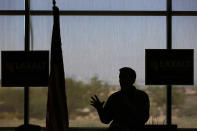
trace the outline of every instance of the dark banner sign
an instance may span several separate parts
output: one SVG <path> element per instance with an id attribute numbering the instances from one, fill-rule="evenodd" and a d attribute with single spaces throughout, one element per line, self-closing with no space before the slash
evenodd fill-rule
<path id="1" fill-rule="evenodd" d="M 145 61 L 145 84 L 148 85 L 193 85 L 194 81 L 194 53 L 193 49 L 175 49 L 171 50 L 161 49 L 146 49 L 145 54 L 146 52 Z"/>
<path id="2" fill-rule="evenodd" d="M 1 54 L 1 64 L 2 64 L 1 68 L 2 86 L 9 87 L 29 86 L 48 86 L 49 68 L 49 52 L 47 51 L 27 51 L 29 52 L 21 51 L 2 51 Z"/>

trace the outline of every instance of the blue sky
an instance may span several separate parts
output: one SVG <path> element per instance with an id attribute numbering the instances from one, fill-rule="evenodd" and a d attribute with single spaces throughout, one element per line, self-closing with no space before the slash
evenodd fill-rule
<path id="1" fill-rule="evenodd" d="M 97 17 L 93 16 L 61 16 L 61 26 L 62 46 L 64 58 L 65 73 L 66 77 L 72 77 L 79 80 L 89 80 L 91 77 L 96 76 L 103 80 L 114 84 L 118 84 L 118 69 L 124 66 L 129 66 L 135 69 L 137 73 L 137 83 L 141 83 L 144 84 L 145 62 L 145 49 L 149 49 L 153 48 L 164 49 L 166 48 L 166 18 L 162 16 L 101 16 Z M 56 0 L 61 10 L 72 10 L 76 9 L 81 10 L 165 10 L 165 0 L 95 0 Z M 0 16 L 0 50 L 24 50 L 24 16 Z M 197 27 L 197 17 L 185 17 L 182 16 L 178 17 L 173 17 L 173 48 L 189 48 L 196 49 L 197 47 L 196 41 Z M 52 16 L 31 16 L 33 30 L 34 50 L 50 50 L 52 28 L 53 22 Z M 180 10 L 197 10 L 197 0 L 173 0 L 173 9 Z M 23 0 L 0 0 L 0 9 L 24 9 L 24 5 Z M 47 10 L 51 9 L 51 0 L 33 0 L 31 3 L 32 9 Z M 197 71 L 195 69 L 195 76 L 197 75 Z"/>
<path id="2" fill-rule="evenodd" d="M 57 1 L 57 5 L 59 6 L 61 10 L 165 10 L 166 8 L 166 0 L 55 0 Z M 172 0 L 173 6 L 173 10 L 191 10 L 196 11 L 197 9 L 197 1 L 195 0 Z M 17 9 L 20 10 L 24 9 L 24 0 L 1 0 L 0 3 L 0 10 L 13 10 Z M 31 9 L 36 10 L 51 10 L 51 8 L 52 0 L 31 0 Z"/>

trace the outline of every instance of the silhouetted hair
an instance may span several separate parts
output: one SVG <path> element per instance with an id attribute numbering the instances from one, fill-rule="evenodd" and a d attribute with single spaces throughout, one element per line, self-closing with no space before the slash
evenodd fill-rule
<path id="1" fill-rule="evenodd" d="M 122 75 L 124 75 L 124 77 L 126 77 L 134 82 L 135 82 L 136 78 L 136 72 L 132 69 L 129 67 L 124 67 L 120 69 L 119 70 Z"/>

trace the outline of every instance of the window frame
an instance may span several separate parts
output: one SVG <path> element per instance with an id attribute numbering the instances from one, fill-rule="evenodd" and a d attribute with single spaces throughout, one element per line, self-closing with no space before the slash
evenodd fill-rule
<path id="1" fill-rule="evenodd" d="M 165 16 L 166 18 L 166 49 L 172 50 L 172 17 L 175 16 L 197 16 L 197 11 L 172 11 L 172 0 L 166 0 L 166 10 L 164 11 L 112 11 L 98 10 L 100 11 L 86 10 L 82 11 L 78 10 L 61 10 L 60 12 L 60 16 Z M 9 16 L 16 16 L 25 15 L 25 43 L 24 47 L 25 51 L 29 51 L 30 49 L 30 20 L 31 16 L 52 16 L 53 12 L 50 10 L 30 10 L 30 0 L 25 0 L 25 10 L 0 10 L 0 16 L 4 15 Z M 172 123 L 172 114 L 171 110 L 172 100 L 171 95 L 172 97 L 172 86 L 170 85 L 166 85 L 167 89 L 166 91 L 167 97 L 167 102 L 166 104 L 167 108 L 166 113 L 167 125 L 171 125 Z M 25 101 L 24 104 L 24 109 L 25 113 L 24 118 L 24 123 L 27 124 L 29 123 L 29 87 L 25 87 L 24 92 Z"/>

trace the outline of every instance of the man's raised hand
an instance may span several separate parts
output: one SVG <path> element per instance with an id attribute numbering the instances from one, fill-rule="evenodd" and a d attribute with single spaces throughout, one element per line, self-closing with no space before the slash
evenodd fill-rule
<path id="1" fill-rule="evenodd" d="M 102 103 L 96 95 L 92 96 L 94 97 L 91 97 L 90 105 L 91 105 L 97 109 L 98 111 L 98 109 L 102 109 L 105 102 L 103 101 Z"/>

